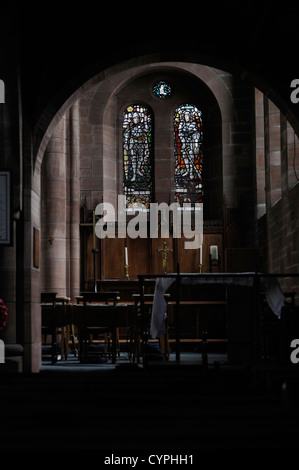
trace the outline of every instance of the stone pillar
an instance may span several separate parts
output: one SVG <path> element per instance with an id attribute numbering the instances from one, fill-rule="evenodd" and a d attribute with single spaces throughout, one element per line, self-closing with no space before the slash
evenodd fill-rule
<path id="1" fill-rule="evenodd" d="M 42 195 L 41 218 L 42 233 L 41 256 L 41 290 L 47 292 L 56 292 L 60 295 L 66 295 L 66 155 L 67 145 L 66 122 L 66 116 L 64 116 L 56 127 L 51 138 L 44 156 L 42 167 L 42 176 L 41 189 Z"/>
<path id="2" fill-rule="evenodd" d="M 254 95 L 254 90 L 250 84 L 243 83 L 235 77 L 232 77 L 229 87 L 231 93 L 232 101 L 227 98 L 221 105 L 223 124 L 223 191 L 226 205 L 227 237 L 226 243 L 228 248 L 255 248 L 256 194 L 255 189 L 256 185 L 255 166 L 255 150 L 253 145 L 254 139 L 254 117 L 253 113 Z"/>
<path id="3" fill-rule="evenodd" d="M 257 217 L 258 219 L 264 215 L 266 211 L 265 186 L 265 154 L 264 131 L 264 98 L 263 93 L 259 90 L 255 88 L 255 130 L 256 138 L 255 136 L 256 148 L 256 175 L 257 197 Z"/>
<path id="4" fill-rule="evenodd" d="M 69 110 L 68 146 L 67 159 L 67 235 L 67 252 L 69 261 L 67 266 L 66 281 L 66 288 L 67 296 L 73 298 L 79 294 L 80 286 L 80 231 L 79 227 L 80 219 L 80 199 L 79 176 L 80 137 L 79 124 L 79 105 L 77 101 Z"/>
<path id="5" fill-rule="evenodd" d="M 265 141 L 265 178 L 266 200 L 266 213 L 267 235 L 267 263 L 269 272 L 274 272 L 277 264 L 276 260 L 274 260 L 273 250 L 277 251 L 277 246 L 273 245 L 274 231 L 277 236 L 277 228 L 273 225 L 272 216 L 272 208 L 280 199 L 282 194 L 281 189 L 281 140 L 280 117 L 280 113 L 277 107 L 269 100 L 267 96 L 264 96 L 264 112 L 265 134 L 264 143 Z"/>
<path id="6" fill-rule="evenodd" d="M 41 185 L 42 197 L 42 211 L 41 215 L 42 227 L 41 274 L 41 290 L 47 292 L 57 292 L 57 294 L 73 298 L 79 291 L 79 173 L 79 125 L 78 104 L 76 103 L 67 111 L 55 129 L 46 150 L 42 166 L 42 181 Z"/>
<path id="7" fill-rule="evenodd" d="M 281 140 L 280 117 L 280 110 L 266 97 L 264 97 L 265 121 L 265 147 L 266 169 L 266 173 L 267 177 L 266 182 L 266 187 L 269 193 L 268 205 L 267 209 L 275 204 L 282 196 L 281 189 Z"/>

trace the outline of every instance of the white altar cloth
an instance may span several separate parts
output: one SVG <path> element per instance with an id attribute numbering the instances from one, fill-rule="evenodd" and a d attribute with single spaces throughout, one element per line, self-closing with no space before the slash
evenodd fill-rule
<path id="1" fill-rule="evenodd" d="M 176 276 L 172 277 L 170 273 L 170 277 L 158 277 L 156 280 L 152 313 L 150 333 L 153 339 L 163 336 L 166 332 L 165 320 L 167 312 L 167 303 L 165 299 L 165 294 L 168 289 L 176 279 Z M 255 273 L 226 273 L 222 275 L 218 273 L 209 273 L 194 277 L 182 274 L 180 277 L 180 283 L 183 285 L 211 284 L 232 285 L 238 285 L 242 286 L 253 287 Z M 281 310 L 285 303 L 285 299 L 277 278 L 258 275 L 265 289 L 267 302 L 274 314 L 280 318 Z"/>

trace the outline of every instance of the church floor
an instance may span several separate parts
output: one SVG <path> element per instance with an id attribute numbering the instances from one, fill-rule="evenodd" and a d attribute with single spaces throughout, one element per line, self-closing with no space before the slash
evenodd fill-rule
<path id="1" fill-rule="evenodd" d="M 208 354 L 208 368 L 203 368 L 200 353 L 182 352 L 180 365 L 176 363 L 173 353 L 168 363 L 159 361 L 150 363 L 148 368 L 131 364 L 124 352 L 116 364 L 80 364 L 77 358 L 70 358 L 53 366 L 45 360 L 39 374 L 2 377 L 0 383 L 1 420 L 0 433 L 0 449 L 58 450 L 69 449 L 98 451 L 98 464 L 106 455 L 138 455 L 139 451 L 148 454 L 185 453 L 202 456 L 202 451 L 217 449 L 297 449 L 297 434 L 299 418 L 299 376 L 296 368 L 291 370 L 268 365 L 261 372 L 244 366 L 230 367 L 227 363 L 225 355 L 218 353 Z"/>
<path id="2" fill-rule="evenodd" d="M 106 363 L 95 359 L 85 363 L 81 363 L 75 355 L 71 354 L 67 360 L 58 360 L 56 364 L 51 364 L 51 360 L 47 359 L 42 361 L 41 372 L 54 372 L 65 371 L 72 372 L 98 370 L 114 370 L 125 365 L 130 365 L 133 367 L 143 368 L 143 364 L 132 364 L 126 352 L 121 352 L 114 365 L 109 358 Z M 179 362 L 180 366 L 193 365 L 202 365 L 202 357 L 201 353 L 195 352 L 181 352 Z M 210 365 L 216 363 L 216 365 L 226 364 L 228 355 L 219 353 L 210 353 L 208 356 L 208 362 Z M 168 361 L 162 362 L 166 366 L 170 366 L 177 363 L 175 353 L 171 353 Z M 157 364 L 154 360 L 149 364 L 153 365 Z"/>

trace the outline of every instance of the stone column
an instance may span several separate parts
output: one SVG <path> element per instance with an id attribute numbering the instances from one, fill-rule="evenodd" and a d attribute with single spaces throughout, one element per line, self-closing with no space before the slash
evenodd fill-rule
<path id="1" fill-rule="evenodd" d="M 46 151 L 42 167 L 42 240 L 41 263 L 41 290 L 47 292 L 55 292 L 59 295 L 67 296 L 72 298 L 79 293 L 79 269 L 80 265 L 79 232 L 79 122 L 78 103 L 75 103 L 64 115 L 54 131 Z"/>
<path id="2" fill-rule="evenodd" d="M 80 231 L 79 227 L 80 219 L 79 162 L 80 149 L 79 112 L 79 105 L 77 101 L 69 110 L 68 142 L 67 163 L 67 231 L 66 237 L 67 239 L 67 246 L 68 262 L 66 276 L 66 289 L 67 295 L 73 299 L 79 294 L 80 286 Z"/>
<path id="3" fill-rule="evenodd" d="M 66 184 L 67 126 L 66 114 L 64 116 L 54 130 L 45 153 L 42 166 L 41 185 L 42 202 L 41 209 L 41 225 L 42 229 L 41 242 L 41 290 L 47 292 L 57 292 L 58 295 L 66 295 L 66 259 L 67 255 L 66 248 L 66 235 L 67 231 L 66 214 L 66 201 L 67 197 Z"/>

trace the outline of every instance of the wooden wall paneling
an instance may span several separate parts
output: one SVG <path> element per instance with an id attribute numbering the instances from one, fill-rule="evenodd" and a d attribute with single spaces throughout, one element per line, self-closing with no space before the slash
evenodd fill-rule
<path id="1" fill-rule="evenodd" d="M 125 239 L 116 237 L 112 238 L 107 237 L 102 240 L 102 279 L 118 279 L 124 278 L 125 250 L 124 251 L 125 243 Z"/>
<path id="2" fill-rule="evenodd" d="M 257 271 L 259 271 L 261 266 L 262 258 L 261 250 L 257 249 L 230 248 L 226 250 L 226 271 L 231 272 Z"/>
<path id="3" fill-rule="evenodd" d="M 128 246 L 129 268 L 129 275 L 130 279 L 136 279 L 139 274 L 156 274 L 163 273 L 163 260 L 162 253 L 158 253 L 157 249 L 162 249 L 164 240 L 167 243 L 166 248 L 174 250 L 167 254 L 167 273 L 176 272 L 177 266 L 177 261 L 180 265 L 180 272 L 193 273 L 199 272 L 199 249 L 184 249 L 184 243 L 189 240 L 184 237 L 174 239 L 171 234 L 169 238 L 140 238 L 132 239 L 127 236 L 127 239 L 117 238 L 117 231 L 114 238 L 105 237 L 102 241 L 96 237 L 96 246 L 99 250 L 97 257 L 97 279 L 125 279 L 125 272 L 124 268 L 125 260 L 125 246 Z M 88 286 L 93 285 L 94 278 L 93 255 L 92 251 L 94 244 L 93 232 L 88 227 L 81 230 L 81 289 L 88 289 Z M 225 264 L 223 242 L 223 234 L 219 232 L 203 233 L 203 272 L 209 272 L 209 251 L 211 245 L 217 245 L 221 256 L 221 271 L 225 271 Z"/>
<path id="4" fill-rule="evenodd" d="M 199 272 L 199 249 L 187 249 L 184 247 L 185 241 L 190 242 L 190 239 L 186 239 L 184 236 L 180 238 L 176 239 L 177 249 L 177 261 L 180 266 L 180 273 L 194 273 Z"/>
<path id="5" fill-rule="evenodd" d="M 94 243 L 99 252 L 96 258 L 96 263 L 97 279 L 99 279 L 101 275 L 101 242 L 96 236 L 94 240 L 93 234 L 90 228 L 82 230 L 81 235 L 81 268 L 83 271 L 83 277 L 81 274 L 81 290 L 89 290 L 93 288 L 94 276 L 94 256 L 92 251 L 94 247 Z"/>
<path id="6" fill-rule="evenodd" d="M 129 275 L 130 279 L 136 278 L 140 274 L 146 274 L 150 273 L 151 265 L 151 247 L 150 238 L 142 238 L 138 237 L 134 239 L 127 237 L 126 244 L 127 244 L 128 252 Z"/>

